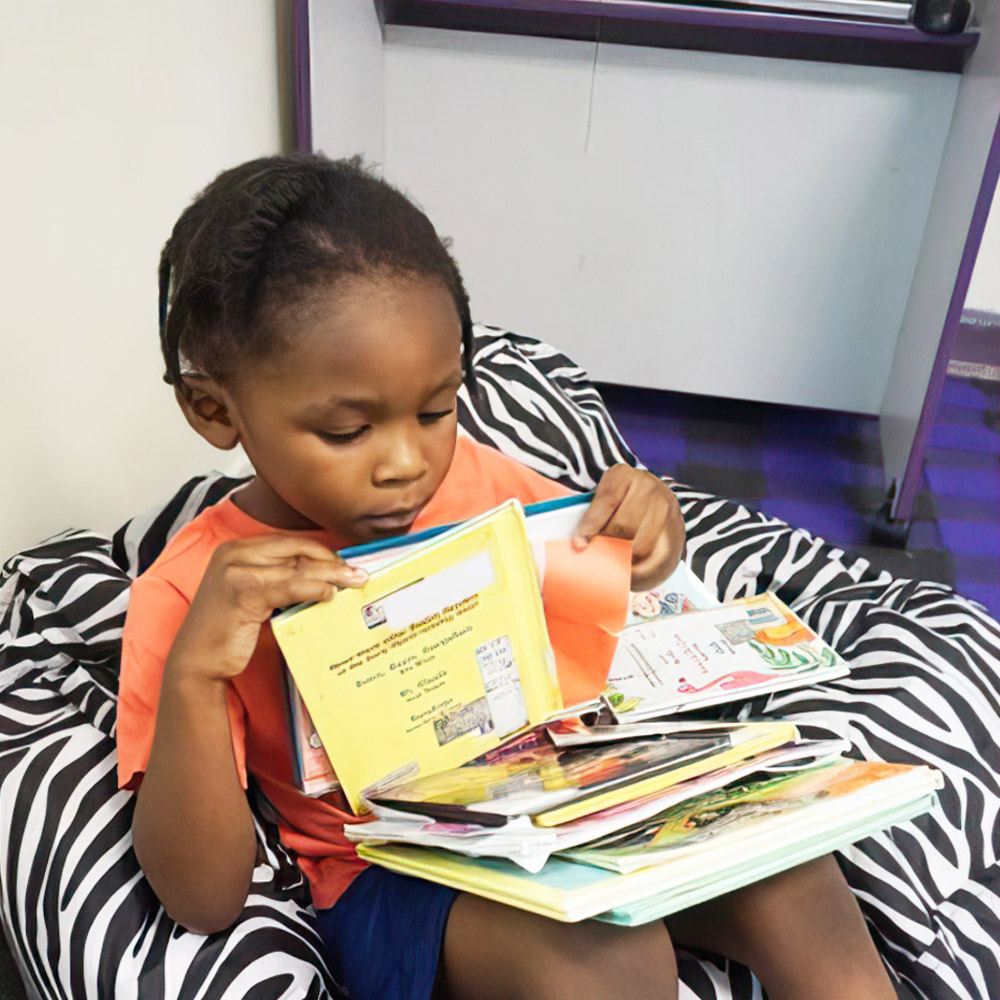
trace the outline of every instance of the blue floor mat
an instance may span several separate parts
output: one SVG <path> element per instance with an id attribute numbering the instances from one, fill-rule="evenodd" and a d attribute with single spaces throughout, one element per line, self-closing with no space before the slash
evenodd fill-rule
<path id="1" fill-rule="evenodd" d="M 905 550 L 872 542 L 872 527 L 885 499 L 877 419 L 863 416 L 602 384 L 601 390 L 626 439 L 648 467 L 700 489 L 727 496 L 807 530 L 900 576 L 941 581 L 985 605 L 994 618 L 1000 613 L 1000 383 L 948 377 L 926 454 L 922 481 Z"/>

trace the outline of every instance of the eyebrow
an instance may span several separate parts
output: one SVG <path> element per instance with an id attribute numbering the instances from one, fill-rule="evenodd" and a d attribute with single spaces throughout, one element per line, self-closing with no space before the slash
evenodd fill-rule
<path id="1" fill-rule="evenodd" d="M 364 412 L 368 412 L 377 407 L 378 403 L 374 399 L 339 397 L 334 397 L 322 402 L 305 407 L 302 412 L 302 416 L 306 418 L 321 417 L 337 409 L 351 409 Z M 464 377 L 461 369 L 456 369 L 445 378 L 428 394 L 428 398 L 432 398 L 444 390 L 453 388 L 458 389 L 462 384 Z"/>

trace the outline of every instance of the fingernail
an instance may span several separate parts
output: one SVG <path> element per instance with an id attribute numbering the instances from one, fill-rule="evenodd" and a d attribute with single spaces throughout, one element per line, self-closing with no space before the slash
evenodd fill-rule
<path id="1" fill-rule="evenodd" d="M 365 570 L 358 568 L 354 568 L 352 571 L 352 578 L 359 582 L 365 582 L 368 578 L 368 574 Z"/>
<path id="2" fill-rule="evenodd" d="M 585 549 L 589 541 L 588 537 L 579 535 L 572 538 L 572 547 L 579 552 Z"/>

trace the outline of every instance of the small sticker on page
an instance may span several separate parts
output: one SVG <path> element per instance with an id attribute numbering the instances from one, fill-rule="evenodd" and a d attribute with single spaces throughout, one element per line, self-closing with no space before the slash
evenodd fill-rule
<path id="1" fill-rule="evenodd" d="M 528 721 L 527 711 L 523 695 L 520 677 L 509 636 L 501 636 L 477 647 L 475 653 L 497 735 L 502 738 L 525 726 Z"/>
<path id="2" fill-rule="evenodd" d="M 385 623 L 388 620 L 383 606 L 377 603 L 373 603 L 363 606 L 362 611 L 364 622 L 369 629 Z"/>
<path id="3" fill-rule="evenodd" d="M 453 710 L 440 717 L 433 720 L 433 728 L 439 745 L 443 745 L 467 733 L 478 731 L 478 735 L 483 735 L 495 729 L 487 699 L 483 697 Z"/>
<path id="4" fill-rule="evenodd" d="M 734 645 L 750 641 L 754 638 L 754 630 L 750 623 L 745 620 L 738 620 L 729 622 L 718 623 L 714 626 L 724 637 L 729 642 Z"/>

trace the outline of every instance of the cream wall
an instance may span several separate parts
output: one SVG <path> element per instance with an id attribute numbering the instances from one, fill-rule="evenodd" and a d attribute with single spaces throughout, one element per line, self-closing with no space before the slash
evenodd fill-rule
<path id="1" fill-rule="evenodd" d="M 995 194 L 965 303 L 967 308 L 1000 313 L 1000 196 Z"/>
<path id="2" fill-rule="evenodd" d="M 280 148 L 275 0 L 86 0 L 0 0 L 0 163 L 0 399 L 4 408 L 0 453 L 0 558 L 68 525 L 111 530 L 127 517 L 167 497 L 185 478 L 227 458 L 202 444 L 187 427 L 161 378 L 156 319 L 156 269 L 160 249 L 176 217 L 194 193 L 224 167 Z"/>

